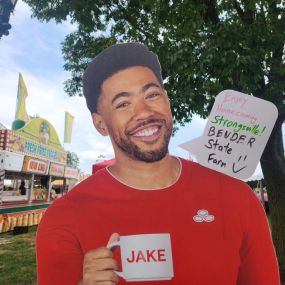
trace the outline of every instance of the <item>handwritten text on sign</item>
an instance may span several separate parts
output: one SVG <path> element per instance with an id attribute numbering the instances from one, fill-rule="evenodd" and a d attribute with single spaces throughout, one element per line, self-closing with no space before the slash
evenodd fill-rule
<path id="1" fill-rule="evenodd" d="M 202 136 L 181 145 L 181 147 L 187 150 L 195 156 L 200 164 L 210 168 L 240 179 L 245 179 L 251 176 L 254 172 L 256 168 L 274 125 L 278 114 L 277 108 L 270 102 L 232 90 L 225 90 L 216 97 L 214 105 L 212 109 Z"/>

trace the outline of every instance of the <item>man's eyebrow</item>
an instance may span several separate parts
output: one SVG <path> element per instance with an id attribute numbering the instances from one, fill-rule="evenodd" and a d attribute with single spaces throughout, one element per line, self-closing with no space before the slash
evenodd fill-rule
<path id="1" fill-rule="evenodd" d="M 148 83 L 141 88 L 141 91 L 144 92 L 148 90 L 148 89 L 152 87 L 160 88 L 162 87 L 158 84 L 153 82 L 149 82 L 151 83 Z M 111 102 L 113 104 L 118 98 L 123 97 L 129 97 L 131 94 L 127 92 L 121 92 L 117 94 L 113 97 L 113 98 Z"/>
<path id="2" fill-rule="evenodd" d="M 162 88 L 161 87 L 159 84 L 152 82 L 149 83 L 143 86 L 141 90 L 143 91 L 141 92 L 144 92 L 148 89 L 152 87 Z"/>
<path id="3" fill-rule="evenodd" d="M 121 93 L 116 94 L 113 98 L 111 102 L 113 104 L 118 98 L 123 97 L 129 97 L 130 95 L 130 93 L 126 92 L 119 92 Z"/>

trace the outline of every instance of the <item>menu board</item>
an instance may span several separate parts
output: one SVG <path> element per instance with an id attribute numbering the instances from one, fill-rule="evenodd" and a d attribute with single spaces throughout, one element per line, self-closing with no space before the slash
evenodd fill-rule
<path id="1" fill-rule="evenodd" d="M 49 175 L 53 176 L 62 177 L 64 176 L 64 165 L 62 165 L 54 163 L 50 163 L 49 171 Z"/>
<path id="2" fill-rule="evenodd" d="M 78 179 L 79 172 L 78 169 L 69 167 L 65 167 L 65 171 L 64 176 L 65 178 L 69 178 Z"/>
<path id="3" fill-rule="evenodd" d="M 32 173 L 46 175 L 48 171 L 49 162 L 45 161 L 43 161 L 30 157 L 26 156 L 25 159 L 23 170 L 23 171 Z"/>

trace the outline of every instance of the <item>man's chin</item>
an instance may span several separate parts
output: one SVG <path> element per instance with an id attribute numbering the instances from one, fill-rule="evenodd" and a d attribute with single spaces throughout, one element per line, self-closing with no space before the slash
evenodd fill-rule
<path id="1" fill-rule="evenodd" d="M 134 150 L 131 154 L 131 156 L 135 159 L 143 162 L 150 163 L 156 162 L 162 160 L 168 153 L 168 149 L 161 149 L 163 150 L 148 151 L 144 151 Z"/>
<path id="2" fill-rule="evenodd" d="M 131 137 L 127 140 L 122 139 L 118 139 L 114 136 L 114 141 L 118 148 L 119 148 L 127 155 L 132 159 L 148 163 L 151 163 L 159 161 L 163 159 L 168 153 L 168 146 L 169 138 L 164 137 L 164 141 L 161 141 L 159 137 L 156 141 L 149 142 L 145 142 L 134 140 Z"/>

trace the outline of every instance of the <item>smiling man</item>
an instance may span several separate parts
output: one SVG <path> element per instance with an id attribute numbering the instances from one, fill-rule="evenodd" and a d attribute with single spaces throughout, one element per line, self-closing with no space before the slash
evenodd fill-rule
<path id="1" fill-rule="evenodd" d="M 160 161 L 168 154 L 168 145 L 172 132 L 172 118 L 168 98 L 166 93 L 161 84 L 151 70 L 146 67 L 131 67 L 114 75 L 104 81 L 102 85 L 102 95 L 98 112 L 92 113 L 94 125 L 101 134 L 106 135 L 110 135 L 114 148 L 117 159 L 124 161 L 126 155 L 130 158 L 134 158 L 139 161 L 148 162 Z M 109 114 L 105 117 L 103 114 Z M 136 74 L 135 78 L 132 74 Z M 127 86 L 129 86 L 125 92 Z"/>
<path id="2" fill-rule="evenodd" d="M 38 284 L 75 284 L 90 285 L 127 284 L 114 272 L 119 267 L 113 252 L 106 247 L 107 243 L 118 240 L 120 235 L 134 235 L 167 233 L 171 236 L 174 276 L 171 281 L 157 281 L 139 282 L 141 284 L 241 285 L 279 285 L 279 279 L 277 262 L 265 214 L 259 202 L 251 190 L 242 182 L 178 157 L 171 156 L 168 152 L 168 146 L 172 131 L 172 117 L 169 100 L 163 85 L 160 66 L 157 56 L 140 43 L 130 43 L 111 46 L 99 54 L 89 65 L 84 75 L 84 93 L 95 127 L 100 134 L 110 137 L 115 153 L 116 163 L 95 173 L 62 198 L 54 202 L 46 212 L 39 227 L 37 240 Z"/>

